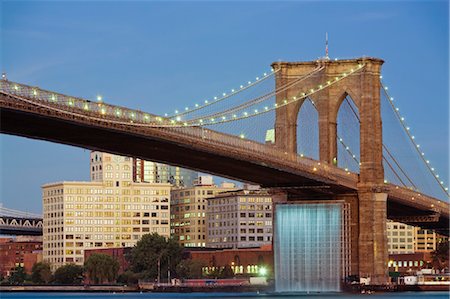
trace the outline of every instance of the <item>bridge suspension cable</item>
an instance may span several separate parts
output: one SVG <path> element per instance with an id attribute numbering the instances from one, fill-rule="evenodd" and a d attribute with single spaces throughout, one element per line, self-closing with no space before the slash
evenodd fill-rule
<path id="1" fill-rule="evenodd" d="M 194 112 L 205 108 L 210 106 L 221 102 L 246 90 L 250 88 L 255 86 L 260 83 L 276 74 L 280 70 L 276 70 L 271 69 L 270 73 L 263 73 L 262 77 L 256 77 L 254 82 L 248 80 L 246 85 L 242 84 L 237 88 L 231 89 L 231 93 L 222 92 L 222 96 L 214 96 L 214 98 L 209 100 L 204 100 L 203 104 L 195 103 L 192 108 L 188 106 L 183 109 L 175 110 L 175 114 L 170 115 L 166 114 L 165 117 L 172 118 L 180 117 Z"/>
<path id="2" fill-rule="evenodd" d="M 245 111 L 241 115 L 233 114 L 220 116 L 220 119 L 211 118 L 201 119 L 195 123 L 181 122 L 137 110 L 128 109 L 123 107 L 111 105 L 101 102 L 98 103 L 79 98 L 71 97 L 65 95 L 44 90 L 39 88 L 4 80 L 0 80 L 1 85 L 0 90 L 7 94 L 21 97 L 22 100 L 38 106 L 45 107 L 61 112 L 97 120 L 102 121 L 108 120 L 108 122 L 125 125 L 151 127 L 197 127 L 208 126 L 250 118 L 267 113 L 304 99 L 337 83 L 356 72 L 362 69 L 365 65 L 360 63 L 357 68 L 353 68 L 336 76 L 334 80 L 331 80 L 318 85 L 317 88 L 311 88 L 308 92 L 304 92 L 285 100 L 281 104 L 275 103 L 272 107 L 266 106 L 251 112 Z"/>
<path id="3" fill-rule="evenodd" d="M 212 114 L 204 115 L 201 117 L 185 120 L 189 123 L 197 121 L 201 119 L 208 118 L 220 118 L 221 116 L 233 113 L 237 113 L 237 112 L 247 108 L 258 104 L 270 99 L 274 96 L 280 93 L 285 91 L 294 86 L 316 74 L 325 68 L 321 66 L 315 69 L 309 73 L 295 80 L 277 88 L 263 95 L 250 100 L 238 105 L 216 113 Z"/>
<path id="4" fill-rule="evenodd" d="M 442 190 L 447 196 L 450 196 L 448 187 L 445 187 L 443 181 L 439 179 L 439 174 L 436 173 L 429 160 L 425 159 L 425 153 L 420 150 L 420 145 L 416 143 L 415 138 L 411 133 L 409 128 L 405 122 L 405 118 L 401 116 L 399 112 L 399 108 L 394 105 L 394 98 L 389 95 L 388 91 L 388 87 L 383 84 L 382 80 L 382 76 L 380 76 L 380 80 L 383 92 L 386 96 L 394 114 L 400 123 L 402 127 L 413 147 L 418 154 L 421 160 L 432 175 L 434 179 Z"/>
<path id="5" fill-rule="evenodd" d="M 28 218 L 34 218 L 38 219 L 42 218 L 42 215 L 20 211 L 16 210 L 10 209 L 0 206 L 0 216 L 9 217 Z"/>
<path id="6" fill-rule="evenodd" d="M 382 146 L 385 151 L 398 168 L 404 176 L 417 191 L 419 189 L 418 188 L 400 165 L 397 160 L 389 150 L 387 146 L 383 143 Z M 397 178 L 403 185 L 403 186 L 408 187 L 408 186 L 402 179 L 398 173 L 394 168 L 387 158 L 383 153 L 383 159 L 394 174 Z M 348 104 L 352 113 L 356 118 L 360 124 L 360 118 L 359 114 L 355 111 L 354 107 L 350 104 L 348 99 L 346 96 L 345 100 Z"/>

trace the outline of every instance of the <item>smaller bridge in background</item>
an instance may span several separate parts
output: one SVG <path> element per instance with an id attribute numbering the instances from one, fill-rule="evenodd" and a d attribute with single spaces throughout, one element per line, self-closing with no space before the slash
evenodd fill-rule
<path id="1" fill-rule="evenodd" d="M 33 235 L 35 236 L 43 234 L 43 222 L 42 215 L 34 214 L 0 207 L 0 235 Z"/>

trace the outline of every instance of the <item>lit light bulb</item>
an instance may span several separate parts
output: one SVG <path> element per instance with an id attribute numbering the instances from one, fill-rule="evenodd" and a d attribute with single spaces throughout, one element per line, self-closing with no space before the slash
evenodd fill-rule
<path id="1" fill-rule="evenodd" d="M 97 101 L 102 101 L 102 96 L 98 95 L 97 97 Z"/>

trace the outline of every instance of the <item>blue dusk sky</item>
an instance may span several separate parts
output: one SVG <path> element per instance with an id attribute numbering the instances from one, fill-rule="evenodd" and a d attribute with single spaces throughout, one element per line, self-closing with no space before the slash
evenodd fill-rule
<path id="1" fill-rule="evenodd" d="M 449 1 L 242 1 L 219 2 L 189 1 L 4 1 L 0 2 L 1 31 L 0 48 L 0 69 L 12 80 L 75 96 L 93 99 L 100 93 L 107 102 L 160 114 L 194 103 L 196 99 L 208 98 L 252 79 L 269 69 L 273 61 L 310 61 L 324 55 L 324 32 L 329 34 L 329 49 L 331 58 L 378 57 L 384 60 L 383 79 L 424 151 L 447 185 L 449 157 L 448 119 L 449 107 Z M 48 182 L 89 179 L 89 151 L 75 147 L 5 135 L 1 135 L 1 189 L 0 200 L 5 207 L 32 212 L 41 212 L 41 185 Z"/>

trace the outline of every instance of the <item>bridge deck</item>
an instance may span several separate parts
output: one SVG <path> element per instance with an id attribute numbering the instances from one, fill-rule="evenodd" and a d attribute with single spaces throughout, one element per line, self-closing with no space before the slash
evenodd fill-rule
<path id="1" fill-rule="evenodd" d="M 104 116 L 59 104 L 50 104 L 42 105 L 30 98 L 25 101 L 19 96 L 14 96 L 1 92 L 0 97 L 1 119 L 0 131 L 5 133 L 77 146 L 89 149 L 136 157 L 193 169 L 246 182 L 256 183 L 266 187 L 286 188 L 295 187 L 312 196 L 325 197 L 332 194 L 353 192 L 357 189 L 358 175 L 330 165 L 291 153 L 286 153 L 274 147 L 199 127 L 179 128 L 142 126 L 131 123 L 116 122 L 109 116 Z M 410 190 L 389 184 L 388 216 L 426 215 L 432 213 L 440 213 L 440 222 L 431 224 L 423 223 L 431 228 L 439 228 L 448 232 L 449 204 Z"/>

